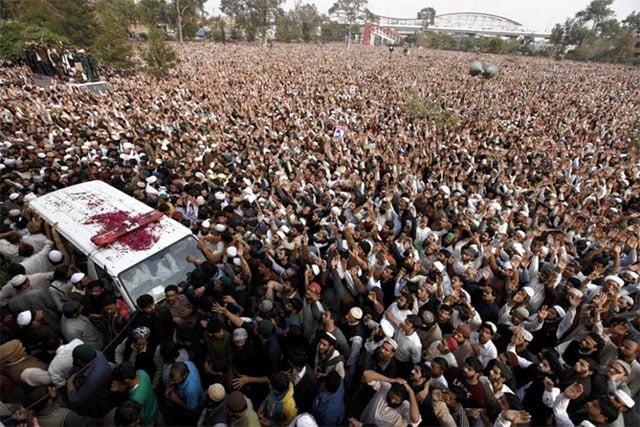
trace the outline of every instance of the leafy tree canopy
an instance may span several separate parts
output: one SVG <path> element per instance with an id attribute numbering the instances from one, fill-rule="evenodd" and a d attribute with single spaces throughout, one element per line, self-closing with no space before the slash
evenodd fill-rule
<path id="1" fill-rule="evenodd" d="M 177 54 L 165 41 L 165 35 L 161 30 L 154 28 L 150 34 L 150 42 L 148 47 L 142 51 L 142 55 L 147 65 L 147 69 L 149 73 L 157 77 L 162 77 L 168 75 L 170 71 L 177 63 Z"/>
<path id="2" fill-rule="evenodd" d="M 69 40 L 45 28 L 35 25 L 26 24 L 14 21 L 8 21 L 0 31 L 0 58 L 2 58 L 17 62 L 22 60 L 24 56 L 24 44 L 27 42 L 36 42 L 49 45 L 57 45 L 58 43 L 69 44 Z"/>
<path id="3" fill-rule="evenodd" d="M 263 44 L 267 43 L 268 30 L 275 24 L 277 16 L 283 13 L 280 8 L 285 0 L 221 0 L 220 5 L 221 11 L 227 15 L 235 19 L 236 24 L 240 30 L 244 32 L 246 39 L 252 41 L 259 37 L 262 39 Z"/>
<path id="4" fill-rule="evenodd" d="M 350 45 L 352 40 L 353 25 L 359 20 L 366 20 L 370 22 L 374 20 L 374 16 L 367 7 L 368 0 L 338 0 L 329 8 L 329 13 L 332 14 L 343 15 L 346 19 L 348 26 L 348 45 Z"/>
<path id="5" fill-rule="evenodd" d="M 3 57 L 15 60 L 23 59 L 23 47 L 25 42 L 37 42 L 45 44 L 63 43 L 81 48 L 89 48 L 99 60 L 118 67 L 127 66 L 131 50 L 128 40 L 128 26 L 137 19 L 135 13 L 137 9 L 134 0 L 14 0 L 9 2 L 11 6 L 4 16 L 9 19 L 0 31 L 0 53 Z"/>
<path id="6" fill-rule="evenodd" d="M 74 45 L 88 47 L 92 45 L 97 35 L 95 2 L 89 2 L 85 0 L 33 0 L 20 2 L 18 6 L 19 13 L 18 20 L 28 25 L 37 25 L 66 38 Z"/>
<path id="7" fill-rule="evenodd" d="M 419 11 L 417 15 L 417 19 L 421 20 L 423 28 L 427 28 L 430 26 L 434 25 L 434 22 L 436 14 L 436 10 L 432 7 L 425 7 Z"/>
<path id="8" fill-rule="evenodd" d="M 305 42 L 310 42 L 316 38 L 317 29 L 321 20 L 320 15 L 315 5 L 298 1 L 292 9 L 286 13 L 282 12 L 278 14 L 277 25 L 277 39 L 284 41 L 297 41 L 301 40 Z"/>
<path id="9" fill-rule="evenodd" d="M 355 23 L 357 19 L 364 15 L 368 10 L 366 7 L 368 3 L 368 0 L 338 0 L 330 7 L 329 12 L 331 14 L 342 14 L 346 17 L 347 21 L 351 24 Z"/>
<path id="10" fill-rule="evenodd" d="M 640 27 L 640 15 L 634 12 L 621 22 L 617 20 L 611 6 L 614 0 L 592 0 L 586 8 L 576 13 L 573 18 L 569 18 L 562 24 L 556 24 L 552 31 L 550 39 L 551 43 L 556 46 L 557 54 L 564 54 L 573 59 L 583 59 L 612 62 L 638 63 L 640 59 L 635 53 L 634 46 L 637 38 L 636 34 Z"/>

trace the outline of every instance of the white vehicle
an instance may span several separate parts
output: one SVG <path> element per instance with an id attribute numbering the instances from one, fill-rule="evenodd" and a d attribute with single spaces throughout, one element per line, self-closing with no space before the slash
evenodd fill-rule
<path id="1" fill-rule="evenodd" d="M 72 186 L 43 195 L 30 202 L 31 209 L 58 231 L 69 253 L 75 255 L 80 266 L 86 258 L 87 273 L 92 280 L 99 279 L 105 281 L 106 287 L 122 297 L 132 310 L 136 308 L 135 301 L 140 295 L 151 294 L 157 302 L 164 298 L 164 288 L 170 284 L 180 284 L 196 266 L 185 260 L 191 253 L 199 258 L 204 257 L 197 247 L 197 242 L 190 229 L 102 181 L 97 180 Z"/>

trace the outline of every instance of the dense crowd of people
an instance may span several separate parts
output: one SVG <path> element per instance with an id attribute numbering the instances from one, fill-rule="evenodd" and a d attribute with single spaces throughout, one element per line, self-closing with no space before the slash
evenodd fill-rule
<path id="1" fill-rule="evenodd" d="M 78 92 L 71 86 L 35 87 L 25 82 L 26 67 L 0 69 L 1 253 L 6 284 L 1 288 L 1 422 L 6 425 L 376 426 L 483 425 L 631 426 L 640 424 L 639 303 L 640 173 L 640 70 L 632 68 L 519 57 L 491 57 L 500 74 L 490 81 L 468 75 L 471 54 L 417 50 L 402 56 L 380 47 L 275 45 L 271 50 L 250 46 L 186 45 L 177 47 L 182 60 L 169 77 L 112 76 L 107 92 Z M 95 279 L 54 230 L 29 211 L 29 202 L 47 192 L 94 179 L 103 180 L 193 229 L 202 253 L 185 283 L 166 283 L 163 302 L 144 294 L 129 308 L 103 281 Z M 189 200 L 197 202 L 197 212 L 188 212 Z M 418 99 L 432 100 L 422 111 Z"/>

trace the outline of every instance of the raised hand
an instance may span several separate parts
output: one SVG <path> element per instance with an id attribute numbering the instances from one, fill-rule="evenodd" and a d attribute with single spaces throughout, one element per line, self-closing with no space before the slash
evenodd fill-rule
<path id="1" fill-rule="evenodd" d="M 584 390 L 584 386 L 582 384 L 575 382 L 567 387 L 563 392 L 566 397 L 572 400 L 576 399 L 583 394 Z"/>

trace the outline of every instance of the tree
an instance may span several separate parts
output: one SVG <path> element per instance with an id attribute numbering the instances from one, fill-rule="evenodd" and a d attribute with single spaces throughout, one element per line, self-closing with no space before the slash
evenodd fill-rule
<path id="1" fill-rule="evenodd" d="M 551 36 L 551 41 L 555 46 L 557 54 L 566 53 L 567 57 L 571 59 L 600 61 L 607 62 L 626 62 L 631 63 L 638 62 L 634 50 L 636 32 L 640 27 L 640 16 L 634 12 L 625 19 L 622 24 L 615 19 L 613 11 L 610 7 L 614 0 L 594 0 L 583 10 L 577 12 L 573 18 L 568 18 L 563 25 L 558 24 L 554 26 Z"/>
<path id="2" fill-rule="evenodd" d="M 632 13 L 625 18 L 622 22 L 625 29 L 629 29 L 635 33 L 640 33 L 640 13 L 633 11 Z"/>
<path id="3" fill-rule="evenodd" d="M 217 42 L 226 43 L 226 37 L 225 22 L 222 17 L 215 17 L 211 23 L 211 27 L 215 29 L 213 35 L 215 41 Z"/>
<path id="4" fill-rule="evenodd" d="M 87 47 L 92 46 L 97 35 L 97 16 L 94 2 L 89 2 L 85 0 L 32 0 L 22 2 L 18 4 L 19 15 L 18 20 L 28 25 L 40 26 L 67 39 L 74 45 Z"/>
<path id="5" fill-rule="evenodd" d="M 276 18 L 276 39 L 280 41 L 290 42 L 299 40 L 301 37 L 301 31 L 294 18 L 292 11 L 285 13 L 279 13 Z"/>
<path id="6" fill-rule="evenodd" d="M 139 10 L 139 16 L 144 23 L 150 26 L 159 26 L 166 29 L 166 27 L 170 24 L 169 11 L 169 5 L 163 0 L 141 0 L 137 3 Z"/>
<path id="7" fill-rule="evenodd" d="M 277 36 L 278 40 L 289 41 L 301 40 L 307 42 L 314 40 L 321 20 L 320 15 L 315 5 L 297 1 L 292 9 L 286 13 L 282 12 L 278 13 L 276 21 L 277 27 Z"/>
<path id="8" fill-rule="evenodd" d="M 169 9 L 170 16 L 174 18 L 173 20 L 178 33 L 178 40 L 183 43 L 185 26 L 189 23 L 194 23 L 194 21 L 198 21 L 203 13 L 205 0 L 173 0 Z"/>
<path id="9" fill-rule="evenodd" d="M 260 35 L 263 45 L 267 44 L 270 29 L 276 22 L 276 18 L 279 13 L 280 7 L 284 0 L 221 0 L 220 5 L 221 11 L 235 20 L 236 25 L 240 27 L 244 32 L 247 39 L 251 41 Z"/>
<path id="10" fill-rule="evenodd" d="M 108 13 L 112 14 L 111 18 L 115 20 L 121 27 L 128 29 L 130 26 L 135 25 L 142 21 L 141 9 L 136 0 L 94 0 L 97 10 L 98 16 Z"/>
<path id="11" fill-rule="evenodd" d="M 436 126 L 450 129 L 456 126 L 460 120 L 454 111 L 444 107 L 445 103 L 436 93 L 427 98 L 412 88 L 407 90 L 404 97 L 405 101 L 402 109 L 404 113 L 410 121 L 427 120 Z"/>
<path id="12" fill-rule="evenodd" d="M 204 5 L 207 0 L 140 0 L 136 2 L 139 10 L 138 15 L 143 22 L 150 26 L 158 26 L 166 31 L 171 27 L 176 30 L 178 39 L 181 43 L 187 35 L 194 36 L 204 15 Z"/>
<path id="13" fill-rule="evenodd" d="M 345 26 L 340 24 L 336 22 L 329 21 L 321 24 L 321 38 L 322 42 L 332 42 L 343 41 L 347 33 Z"/>
<path id="14" fill-rule="evenodd" d="M 554 45 L 562 45 L 564 40 L 565 30 L 564 31 L 564 26 L 560 24 L 555 24 L 551 32 L 550 38 L 550 42 Z"/>
<path id="15" fill-rule="evenodd" d="M 155 27 L 150 34 L 150 46 L 141 53 L 147 65 L 149 73 L 157 77 L 162 77 L 168 74 L 171 69 L 177 64 L 177 56 L 174 50 L 165 43 L 165 34 Z"/>
<path id="16" fill-rule="evenodd" d="M 19 47 L 14 44 L 20 41 L 34 41 L 53 45 L 60 43 L 85 48 L 90 48 L 92 52 L 101 62 L 120 67 L 130 65 L 127 61 L 131 51 L 128 41 L 128 27 L 136 18 L 135 13 L 137 9 L 133 0 L 96 0 L 92 1 L 80 0 L 3 0 L 2 6 L 12 3 L 12 21 L 7 23 L 3 29 L 2 45 L 11 58 L 19 60 L 22 56 L 22 42 Z"/>
<path id="17" fill-rule="evenodd" d="M 600 22 L 598 25 L 598 37 L 605 39 L 613 39 L 617 37 L 620 33 L 621 27 L 620 23 L 614 18 L 613 18 Z"/>
<path id="18" fill-rule="evenodd" d="M 351 46 L 352 36 L 352 28 L 359 18 L 365 14 L 373 15 L 366 7 L 368 0 L 338 0 L 329 8 L 329 13 L 344 16 L 348 25 L 348 46 Z"/>
<path id="19" fill-rule="evenodd" d="M 19 14 L 19 0 L 0 0 L 0 24 L 6 20 L 16 20 Z"/>
<path id="20" fill-rule="evenodd" d="M 579 46 L 583 44 L 588 40 L 592 38 L 595 34 L 583 25 L 579 20 L 574 18 L 570 18 L 565 22 L 564 41 L 564 45 L 570 45 Z"/>
<path id="21" fill-rule="evenodd" d="M 594 32 L 585 27 L 580 21 L 575 18 L 567 18 L 564 24 L 556 24 L 552 31 L 550 39 L 553 44 L 564 47 L 563 49 L 569 46 L 580 46 L 587 40 L 594 36 Z"/>
<path id="22" fill-rule="evenodd" d="M 320 15 L 315 5 L 308 3 L 304 3 L 297 1 L 292 11 L 292 16 L 300 28 L 301 38 L 306 42 L 312 41 L 316 37 L 316 33 L 320 20 Z"/>
<path id="23" fill-rule="evenodd" d="M 432 7 L 427 7 L 420 10 L 417 15 L 417 19 L 422 20 L 422 26 L 423 30 L 430 26 L 434 25 L 434 22 L 436 14 L 436 10 Z"/>
<path id="24" fill-rule="evenodd" d="M 582 24 L 591 23 L 591 30 L 598 32 L 601 24 L 615 16 L 614 11 L 609 7 L 613 4 L 613 0 L 592 0 L 590 4 L 583 10 L 575 14 L 576 20 Z"/>
<path id="25" fill-rule="evenodd" d="M 31 42 L 35 41 L 46 44 L 55 45 L 59 43 L 69 44 L 69 40 L 45 28 L 35 25 L 26 24 L 15 21 L 7 21 L 0 30 L 0 58 L 7 59 L 12 61 L 19 62 L 24 59 L 24 46 L 26 42 Z"/>
<path id="26" fill-rule="evenodd" d="M 107 63 L 117 68 L 126 68 L 132 66 L 131 56 L 132 50 L 128 37 L 129 27 L 137 21 L 138 17 L 136 13 L 136 8 L 133 0 L 97 0 L 95 3 L 97 14 L 97 25 L 98 29 L 96 38 L 93 44 L 92 49 L 99 61 L 103 63 Z"/>
<path id="27" fill-rule="evenodd" d="M 508 43 L 504 40 L 499 37 L 491 37 L 491 38 L 483 40 L 483 46 L 488 52 L 493 53 L 506 53 L 508 49 Z"/>

